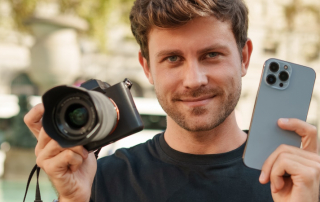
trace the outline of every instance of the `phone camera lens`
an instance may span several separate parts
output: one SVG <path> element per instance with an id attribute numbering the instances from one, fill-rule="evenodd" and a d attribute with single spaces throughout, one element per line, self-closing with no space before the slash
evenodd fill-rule
<path id="1" fill-rule="evenodd" d="M 282 81 L 287 81 L 289 77 L 289 76 L 288 72 L 284 71 L 281 71 L 279 75 L 279 79 Z"/>
<path id="2" fill-rule="evenodd" d="M 279 70 L 279 66 L 278 63 L 274 62 L 272 62 L 269 67 L 269 69 L 273 72 L 277 72 Z"/>
<path id="3" fill-rule="evenodd" d="M 266 80 L 268 84 L 273 85 L 276 81 L 276 77 L 273 75 L 271 74 L 267 76 Z"/>

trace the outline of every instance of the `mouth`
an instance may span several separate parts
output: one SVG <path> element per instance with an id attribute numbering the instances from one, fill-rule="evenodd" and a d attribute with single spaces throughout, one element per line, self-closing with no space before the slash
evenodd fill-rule
<path id="1" fill-rule="evenodd" d="M 215 96 L 216 95 L 208 95 L 210 96 L 205 96 L 193 98 L 194 97 L 188 98 L 184 98 L 180 99 L 180 103 L 181 102 L 186 105 L 190 107 L 198 107 L 203 106 L 209 103 Z"/>

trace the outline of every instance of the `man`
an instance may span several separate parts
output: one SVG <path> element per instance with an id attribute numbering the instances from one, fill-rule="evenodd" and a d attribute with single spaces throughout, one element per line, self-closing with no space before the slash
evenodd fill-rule
<path id="1" fill-rule="evenodd" d="M 103 158 L 96 163 L 95 157 L 80 146 L 68 149 L 64 149 L 46 135 L 40 121 L 44 110 L 42 105 L 35 106 L 25 117 L 25 122 L 39 140 L 35 150 L 38 165 L 48 174 L 59 195 L 59 202 L 72 201 L 185 201 L 264 201 L 291 202 L 295 201 L 313 202 L 318 201 L 320 172 L 320 159 L 317 153 L 317 132 L 316 128 L 302 121 L 294 119 L 280 119 L 277 124 L 283 129 L 294 131 L 302 137 L 302 149 L 282 145 L 267 159 L 261 172 L 245 167 L 242 161 L 242 155 L 247 134 L 240 130 L 236 122 L 234 110 L 240 96 L 241 88 L 241 77 L 246 75 L 252 50 L 252 42 L 247 37 L 247 8 L 241 0 L 177 0 L 173 1 L 163 0 L 136 0 L 130 16 L 132 31 L 140 46 L 139 60 L 149 81 L 153 85 L 160 104 L 167 113 L 167 129 L 152 140 L 129 149 L 120 149 L 112 156 Z M 287 172 L 291 177 L 282 177 Z"/>

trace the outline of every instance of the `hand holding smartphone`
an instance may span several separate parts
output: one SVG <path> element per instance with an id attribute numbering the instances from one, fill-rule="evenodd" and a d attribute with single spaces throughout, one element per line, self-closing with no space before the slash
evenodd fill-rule
<path id="1" fill-rule="evenodd" d="M 274 150 L 282 144 L 285 144 L 300 147 L 301 141 L 301 137 L 294 132 L 280 129 L 277 124 L 278 118 L 296 118 L 304 121 L 306 120 L 316 76 L 314 70 L 308 67 L 273 58 L 266 61 L 263 69 L 258 92 L 250 126 L 247 142 L 243 157 L 244 164 L 248 167 L 261 170 L 264 162 Z"/>

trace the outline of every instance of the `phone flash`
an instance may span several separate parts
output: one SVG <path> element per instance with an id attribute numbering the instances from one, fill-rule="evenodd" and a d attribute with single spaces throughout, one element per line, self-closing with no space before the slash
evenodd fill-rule
<path id="1" fill-rule="evenodd" d="M 287 71 L 288 67 L 287 64 L 286 66 L 285 64 L 284 69 L 286 69 Z"/>

